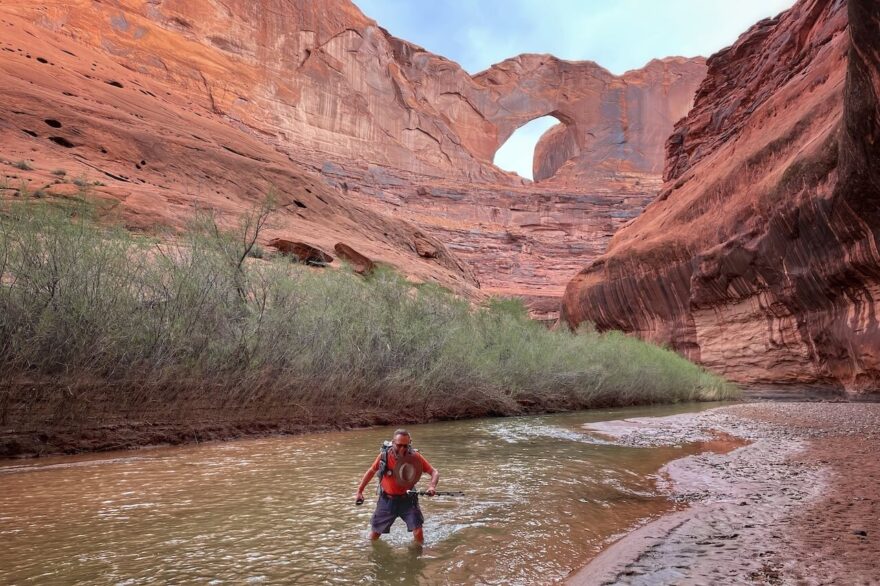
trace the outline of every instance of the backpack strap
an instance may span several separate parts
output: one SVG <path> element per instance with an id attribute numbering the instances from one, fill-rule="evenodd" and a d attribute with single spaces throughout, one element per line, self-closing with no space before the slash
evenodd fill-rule
<path id="1" fill-rule="evenodd" d="M 380 462 L 378 471 L 379 477 L 377 492 L 380 496 L 383 494 L 382 484 L 382 480 L 389 470 L 388 463 L 388 453 L 390 450 L 392 445 L 390 441 L 385 441 L 380 449 Z"/>

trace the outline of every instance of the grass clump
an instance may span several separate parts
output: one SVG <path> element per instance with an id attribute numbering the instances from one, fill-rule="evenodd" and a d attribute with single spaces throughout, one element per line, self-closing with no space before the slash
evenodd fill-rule
<path id="1" fill-rule="evenodd" d="M 24 179 L 20 179 L 18 188 L 16 191 L 16 195 L 23 198 L 29 198 L 31 194 L 30 185 L 28 181 Z"/>
<path id="2" fill-rule="evenodd" d="M 433 284 L 414 286 L 392 270 L 380 268 L 365 279 L 345 270 L 315 270 L 282 259 L 255 261 L 256 241 L 272 210 L 268 206 L 245 216 L 236 230 L 222 230 L 213 216 L 201 214 L 175 242 L 162 244 L 97 224 L 88 206 L 52 207 L 30 200 L 7 204 L 0 214 L 0 382 L 0 422 L 88 420 L 92 423 L 133 416 L 181 420 L 210 413 L 231 419 L 291 417 L 312 425 L 366 421 L 364 413 L 420 420 L 605 406 L 730 398 L 733 387 L 671 352 L 616 333 L 552 331 L 529 319 L 521 302 L 495 299 L 478 308 Z"/>
<path id="3" fill-rule="evenodd" d="M 28 161 L 24 160 L 21 160 L 14 163 L 13 165 L 16 169 L 28 171 L 33 169 L 32 165 Z"/>
<path id="4" fill-rule="evenodd" d="M 256 243 L 246 255 L 252 258 L 262 259 L 267 257 L 267 253 L 263 247 L 257 244 Z"/>

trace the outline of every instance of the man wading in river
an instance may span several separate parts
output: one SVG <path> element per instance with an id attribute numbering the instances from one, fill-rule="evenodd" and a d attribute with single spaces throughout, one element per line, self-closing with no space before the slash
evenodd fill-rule
<path id="1" fill-rule="evenodd" d="M 418 481 L 423 471 L 432 475 L 425 494 L 434 497 L 440 473 L 431 466 L 425 458 L 411 447 L 411 436 L 405 429 L 398 429 L 394 434 L 391 446 L 386 442 L 373 464 L 365 473 L 360 483 L 356 496 L 356 505 L 364 502 L 364 490 L 376 473 L 380 472 L 379 497 L 371 521 L 371 540 L 377 540 L 382 533 L 389 533 L 392 525 L 398 516 L 405 521 L 408 531 L 413 533 L 414 540 L 420 544 L 424 542 L 423 527 L 424 518 L 418 503 L 418 495 L 408 493 Z"/>

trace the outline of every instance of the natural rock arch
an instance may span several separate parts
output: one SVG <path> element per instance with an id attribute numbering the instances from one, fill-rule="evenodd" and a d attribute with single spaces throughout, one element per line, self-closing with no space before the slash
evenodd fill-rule
<path id="1" fill-rule="evenodd" d="M 693 100 L 693 89 L 706 71 L 701 62 L 680 58 L 654 60 L 642 69 L 617 76 L 591 61 L 571 62 L 548 55 L 527 54 L 506 60 L 472 78 L 490 94 L 479 102 L 483 115 L 496 128 L 495 141 L 484 145 L 490 152 L 473 154 L 492 161 L 496 152 L 517 129 L 532 120 L 549 115 L 561 120 L 562 128 L 552 128 L 540 141 L 533 167 L 536 180 L 551 178 L 568 160 L 581 159 L 574 167 L 652 173 L 662 172 L 665 139 L 673 123 L 688 112 Z"/>
<path id="2" fill-rule="evenodd" d="M 562 129 L 564 134 L 573 136 L 574 132 L 564 132 L 572 128 L 551 113 L 531 120 L 519 127 L 499 146 L 493 157 L 494 164 L 503 170 L 513 172 L 536 181 L 540 180 L 536 175 L 541 175 L 542 180 L 553 175 L 558 167 L 572 156 L 571 149 L 557 148 L 564 145 L 551 145 L 554 150 L 552 158 L 554 162 L 561 158 L 565 159 L 561 164 L 552 169 L 545 165 L 540 168 L 536 165 L 538 149 L 548 132 L 554 129 Z M 529 157 L 528 161 L 529 167 L 527 171 L 523 167 L 523 157 L 527 148 Z M 515 165 L 514 158 L 519 164 Z"/>

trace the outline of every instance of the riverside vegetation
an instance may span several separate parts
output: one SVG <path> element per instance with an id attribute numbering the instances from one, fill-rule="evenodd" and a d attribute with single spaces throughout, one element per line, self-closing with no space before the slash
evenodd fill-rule
<path id="1" fill-rule="evenodd" d="M 201 419 L 229 421 L 294 421 L 307 427 L 427 420 L 608 406 L 730 398 L 737 389 L 674 353 L 617 333 L 553 331 L 529 319 L 521 302 L 497 298 L 477 307 L 433 284 L 414 285 L 390 269 L 381 268 L 365 278 L 347 270 L 307 267 L 280 255 L 257 260 L 257 240 L 271 214 L 268 206 L 245 215 L 236 229 L 223 230 L 210 214 L 197 215 L 186 232 L 158 240 L 97 222 L 94 205 L 59 206 L 32 199 L 5 202 L 0 213 L 0 424 L 22 428 L 104 426 L 126 421 L 184 422 Z"/>

